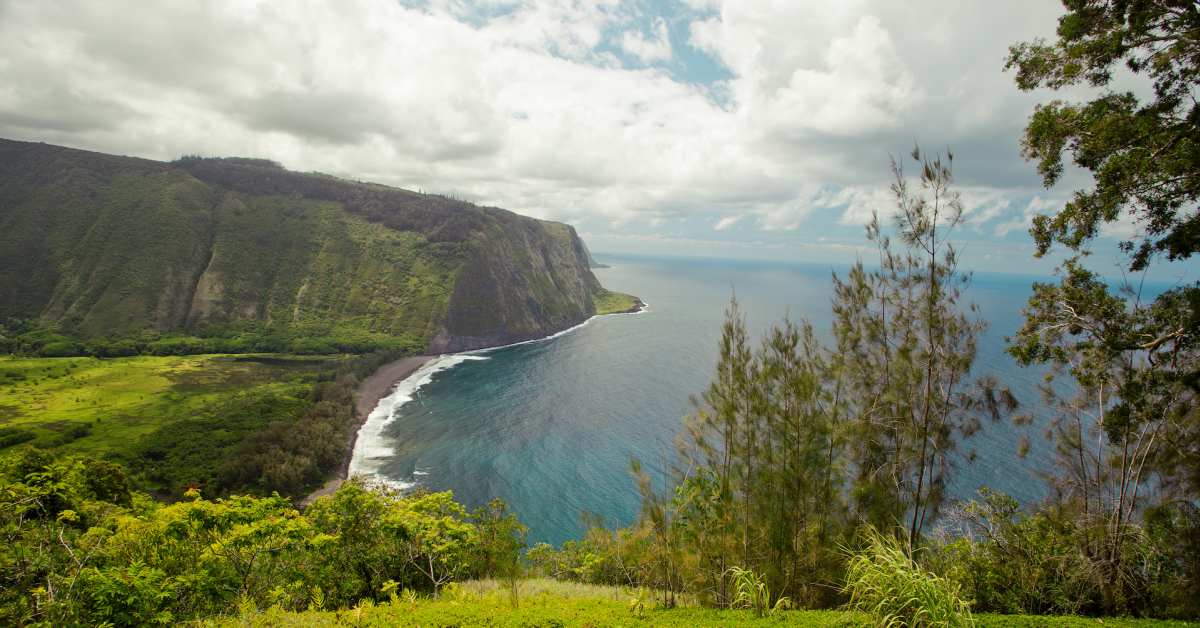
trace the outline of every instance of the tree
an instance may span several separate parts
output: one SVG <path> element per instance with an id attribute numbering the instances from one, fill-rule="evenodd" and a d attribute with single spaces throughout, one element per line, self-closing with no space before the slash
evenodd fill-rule
<path id="1" fill-rule="evenodd" d="M 1059 502 L 1075 511 L 1081 550 L 1101 590 L 1105 612 L 1130 612 L 1136 608 L 1131 599 L 1143 594 L 1148 577 L 1132 551 L 1144 533 L 1139 523 L 1148 506 L 1184 507 L 1194 512 L 1195 479 L 1197 394 L 1193 386 L 1174 366 L 1195 363 L 1199 348 L 1194 337 L 1184 332 L 1193 309 L 1178 307 L 1179 292 L 1171 292 L 1146 305 L 1134 294 L 1112 295 L 1104 282 L 1073 260 L 1065 264 L 1060 284 L 1036 284 L 1026 312 L 1026 320 L 1008 350 L 1024 365 L 1043 363 L 1053 368 L 1042 393 L 1053 414 L 1047 431 L 1056 447 L 1058 474 L 1050 477 Z M 1074 387 L 1057 385 L 1053 377 L 1065 374 Z"/>
<path id="2" fill-rule="evenodd" d="M 1038 106 L 1026 129 L 1023 142 L 1024 156 L 1035 161 L 1047 187 L 1056 183 L 1064 172 L 1063 155 L 1069 152 L 1074 164 L 1092 173 L 1095 189 L 1076 191 L 1073 199 L 1058 213 L 1036 216 L 1031 232 L 1041 256 L 1056 242 L 1078 251 L 1097 235 L 1102 224 L 1120 220 L 1124 214 L 1136 221 L 1140 232 L 1120 246 L 1131 255 L 1130 266 L 1134 271 L 1146 268 L 1155 254 L 1165 254 L 1170 260 L 1185 259 L 1200 250 L 1200 107 L 1195 96 L 1200 72 L 1200 6 L 1187 0 L 1063 0 L 1068 13 L 1059 19 L 1056 42 L 1037 41 L 1012 45 L 1005 69 L 1017 68 L 1016 83 L 1023 91 L 1043 87 L 1056 89 L 1084 84 L 1104 90 L 1095 99 L 1083 104 L 1057 100 Z M 1151 80 L 1153 96 L 1144 103 L 1132 92 L 1110 90 L 1120 63 L 1136 76 Z"/>
<path id="3" fill-rule="evenodd" d="M 1048 364 L 1074 381 L 1074 394 L 1047 386 L 1046 396 L 1056 414 L 1048 431 L 1059 452 L 1058 505 L 1079 512 L 1074 524 L 1085 530 L 1080 547 L 1103 582 L 1105 611 L 1125 611 L 1136 607 L 1130 597 L 1147 593 L 1144 579 L 1127 556 L 1130 545 L 1146 531 L 1145 520 L 1166 521 L 1186 527 L 1185 537 L 1199 532 L 1196 500 L 1200 493 L 1200 412 L 1197 401 L 1200 390 L 1200 283 L 1175 287 L 1146 302 L 1140 289 L 1127 283 L 1118 295 L 1075 257 L 1061 267 L 1059 284 L 1037 284 L 1025 312 L 1026 321 L 1009 350 L 1023 364 Z M 1145 271 L 1159 255 L 1170 261 L 1187 259 L 1200 250 L 1200 109 L 1196 96 L 1200 77 L 1200 4 L 1178 0 L 1066 0 L 1055 43 L 1039 41 L 1012 46 L 1006 68 L 1017 70 L 1016 83 L 1022 90 L 1090 85 L 1101 92 L 1087 103 L 1050 102 L 1037 107 L 1024 133 L 1023 154 L 1035 161 L 1047 187 L 1057 182 L 1064 172 L 1064 154 L 1094 177 L 1092 189 L 1078 190 L 1061 211 L 1035 217 L 1031 230 L 1040 257 L 1057 242 L 1082 256 L 1105 224 L 1120 221 L 1136 224 L 1134 236 L 1120 244 L 1133 271 Z M 1189 545 L 1170 542 L 1165 549 L 1194 588 L 1200 572 Z M 1132 92 L 1111 89 L 1122 64 L 1135 79 L 1148 79 L 1153 89 L 1145 102 Z"/>
<path id="4" fill-rule="evenodd" d="M 852 488 L 858 517 L 880 529 L 903 528 L 910 543 L 917 543 L 925 525 L 936 519 L 945 498 L 945 487 L 955 462 L 954 453 L 960 440 L 978 430 L 981 415 L 994 419 L 1016 405 L 1012 396 L 984 379 L 978 388 L 969 381 L 976 352 L 976 337 L 985 325 L 970 307 L 960 305 L 961 291 L 970 278 L 957 270 L 957 253 L 947 237 L 962 219 L 962 204 L 952 184 L 952 156 L 927 158 L 915 148 L 911 156 L 920 166 L 919 189 L 914 192 L 900 165 L 893 162 L 897 229 L 906 251 L 895 251 L 889 237 L 882 234 L 876 217 L 867 228 L 868 237 L 878 248 L 880 269 L 868 272 L 860 260 L 843 280 L 835 276 L 833 378 L 847 403 L 850 455 L 856 474 Z"/>
<path id="5" fill-rule="evenodd" d="M 808 321 L 784 321 L 767 331 L 758 349 L 753 349 L 736 298 L 727 310 L 715 376 L 686 423 L 674 498 L 659 499 L 643 484 L 643 524 L 651 526 L 668 565 L 702 599 L 723 607 L 733 601 L 728 574 L 736 567 L 759 573 L 770 590 L 807 606 L 831 605 L 844 565 L 835 548 L 849 541 L 852 523 L 867 523 L 892 531 L 909 545 L 919 543 L 925 527 L 939 515 L 959 441 L 979 428 L 981 416 L 997 417 L 1015 401 L 989 383 L 977 388 L 971 382 L 976 336 L 984 324 L 959 302 L 968 277 L 957 271 L 957 256 L 946 238 L 961 219 L 962 206 L 952 189 L 951 159 L 927 158 L 913 150 L 922 173 L 914 185 L 894 163 L 897 231 L 904 250 L 897 252 L 875 219 L 866 232 L 879 249 L 880 269 L 868 271 L 860 261 L 845 278 L 835 277 L 833 346 L 821 344 Z"/>

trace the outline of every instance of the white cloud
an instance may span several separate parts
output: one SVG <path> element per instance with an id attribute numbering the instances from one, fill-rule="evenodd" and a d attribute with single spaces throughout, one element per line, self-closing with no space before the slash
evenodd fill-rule
<path id="1" fill-rule="evenodd" d="M 1019 215 L 1009 220 L 996 225 L 993 232 L 997 237 L 1002 237 L 1014 231 L 1024 231 L 1030 228 L 1034 215 L 1060 210 L 1066 201 L 1053 198 L 1045 198 L 1039 195 L 1029 200 Z"/>
<path id="2" fill-rule="evenodd" d="M 668 61 L 672 58 L 673 53 L 666 21 L 660 17 L 655 17 L 653 23 L 653 35 L 647 36 L 638 30 L 627 31 L 622 35 L 621 48 L 638 59 L 644 64 L 648 65 L 658 62 Z"/>
<path id="3" fill-rule="evenodd" d="M 887 154 L 908 149 L 914 140 L 957 148 L 965 185 L 987 198 L 973 218 L 981 225 L 1015 217 L 1002 200 L 1014 192 L 1025 194 L 1036 177 L 1016 154 L 1016 139 L 1034 98 L 1019 93 L 999 68 L 1007 44 L 1052 32 L 1057 9 L 1032 1 L 1022 7 L 924 3 L 689 0 L 690 17 L 665 19 L 645 15 L 637 2 L 427 0 L 414 7 L 387 0 L 285 4 L 264 1 L 158 4 L 119 0 L 109 2 L 10 0 L 0 3 L 0 135 L 164 159 L 188 153 L 261 156 L 298 168 L 459 195 L 529 214 L 638 234 L 665 228 L 691 216 L 697 229 L 725 231 L 737 223 L 772 232 L 860 225 L 874 208 L 889 213 Z M 717 85 L 693 82 L 679 74 L 685 51 L 671 49 L 671 28 L 729 72 Z M 626 67 L 613 49 L 637 59 Z"/>
<path id="4" fill-rule="evenodd" d="M 714 224 L 713 229 L 716 231 L 724 231 L 734 226 L 745 217 L 742 215 L 735 215 L 731 216 L 728 216 L 721 218 Z"/>

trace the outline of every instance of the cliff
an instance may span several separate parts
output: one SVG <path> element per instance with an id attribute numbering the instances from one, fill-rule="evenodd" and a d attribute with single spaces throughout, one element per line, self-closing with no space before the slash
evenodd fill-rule
<path id="1" fill-rule="evenodd" d="M 0 317 L 54 322 L 83 337 L 118 336 L 147 330 L 170 331 L 234 324 L 323 326 L 411 339 L 436 352 L 467 350 L 540 337 L 575 325 L 592 315 L 603 290 L 589 269 L 589 254 L 572 227 L 448 198 L 312 173 L 291 172 L 267 160 L 186 158 L 168 163 L 89 152 L 41 144 L 0 140 Z"/>

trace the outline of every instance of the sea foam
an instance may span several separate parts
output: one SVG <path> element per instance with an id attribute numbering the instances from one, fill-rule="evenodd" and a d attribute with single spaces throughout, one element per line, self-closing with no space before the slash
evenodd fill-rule
<path id="1" fill-rule="evenodd" d="M 432 359 L 406 378 L 398 383 L 389 395 L 380 400 L 360 429 L 352 454 L 348 475 L 365 475 L 369 480 L 395 489 L 406 490 L 418 484 L 414 478 L 407 481 L 386 477 L 379 473 L 380 467 L 396 452 L 383 433 L 387 425 L 394 421 L 401 407 L 414 399 L 418 390 L 430 382 L 435 374 L 467 361 L 491 359 L 485 356 L 465 354 L 449 354 Z"/>
<path id="2" fill-rule="evenodd" d="M 440 356 L 428 362 L 404 380 L 400 381 L 389 395 L 381 399 L 360 429 L 349 466 L 349 476 L 363 475 L 369 482 L 400 490 L 409 490 L 419 483 L 417 476 L 428 476 L 428 470 L 418 470 L 413 472 L 408 481 L 387 477 L 379 473 L 380 467 L 396 452 L 383 434 L 385 427 L 395 419 L 401 407 L 413 400 L 417 391 L 430 382 L 435 374 L 467 361 L 491 359 L 483 354 L 511 347 L 548 341 L 576 331 L 588 325 L 600 316 L 591 317 L 579 324 L 544 337 L 493 347 Z M 649 305 L 644 303 L 639 311 L 628 314 L 640 314 L 649 311 Z"/>

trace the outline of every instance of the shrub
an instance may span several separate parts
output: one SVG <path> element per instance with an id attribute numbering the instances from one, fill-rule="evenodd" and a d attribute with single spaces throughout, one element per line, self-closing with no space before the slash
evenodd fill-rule
<path id="1" fill-rule="evenodd" d="M 26 430 L 12 427 L 4 427 L 0 429 L 0 449 L 4 449 L 31 440 L 35 438 L 35 434 Z"/>
<path id="2" fill-rule="evenodd" d="M 867 545 L 865 551 L 852 556 L 848 563 L 844 590 L 850 597 L 849 608 L 868 614 L 876 625 L 891 627 L 913 627 L 938 626 L 953 627 L 974 625 L 968 603 L 961 598 L 958 584 L 929 572 L 916 563 L 897 539 L 883 535 L 872 529 L 866 531 Z"/>
<path id="3" fill-rule="evenodd" d="M 953 541 L 936 546 L 932 558 L 942 573 L 957 576 L 970 595 L 976 610 L 1001 613 L 1070 614 L 1093 611 L 1101 597 L 1097 580 L 1080 547 L 1081 534 L 1069 513 L 1047 509 L 1028 516 L 1021 514 L 1018 503 L 1011 497 L 984 489 L 981 493 L 983 499 L 962 505 L 951 515 L 950 520 L 959 524 L 950 532 L 957 538 Z"/>

